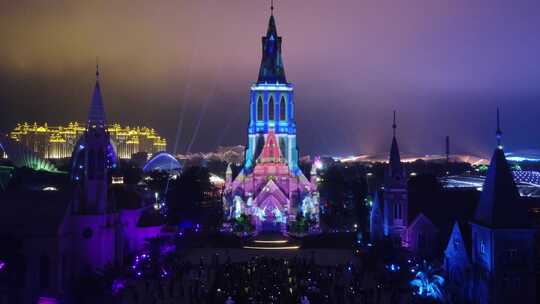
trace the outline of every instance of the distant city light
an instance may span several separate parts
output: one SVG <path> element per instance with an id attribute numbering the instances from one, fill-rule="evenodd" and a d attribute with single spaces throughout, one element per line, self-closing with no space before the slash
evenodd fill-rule
<path id="1" fill-rule="evenodd" d="M 321 160 L 319 159 L 317 159 L 314 163 L 315 168 L 318 170 L 322 170 L 324 166 Z"/>
<path id="2" fill-rule="evenodd" d="M 112 184 L 122 184 L 124 183 L 124 179 L 123 176 L 113 176 L 112 179 Z"/>
<path id="3" fill-rule="evenodd" d="M 225 183 L 225 180 L 217 175 L 211 174 L 209 178 L 211 184 L 212 183 L 214 185 L 220 185 Z"/>

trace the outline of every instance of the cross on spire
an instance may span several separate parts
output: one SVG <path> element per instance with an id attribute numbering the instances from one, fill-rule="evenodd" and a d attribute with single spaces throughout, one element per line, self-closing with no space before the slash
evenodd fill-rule
<path id="1" fill-rule="evenodd" d="M 500 118 L 499 109 L 497 106 L 497 128 L 496 133 L 497 145 L 499 149 L 502 149 L 502 145 L 501 140 L 502 136 L 502 132 L 500 128 Z"/>

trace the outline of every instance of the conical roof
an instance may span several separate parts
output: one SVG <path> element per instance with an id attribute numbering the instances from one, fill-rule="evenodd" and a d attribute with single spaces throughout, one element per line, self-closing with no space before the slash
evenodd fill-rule
<path id="1" fill-rule="evenodd" d="M 281 38 L 277 34 L 277 30 L 274 16 L 272 14 L 269 20 L 267 32 L 265 37 L 262 37 L 262 57 L 257 84 L 258 83 L 280 83 L 285 84 L 287 83 L 281 53 Z"/>
<path id="2" fill-rule="evenodd" d="M 88 117 L 88 127 L 96 126 L 100 127 L 104 127 L 106 119 L 105 118 L 105 111 L 103 103 L 99 80 L 99 71 L 96 70 L 96 81 L 93 93 L 90 107 Z"/>
<path id="3" fill-rule="evenodd" d="M 502 148 L 498 147 L 494 152 L 492 157 L 481 195 L 479 204 L 476 210 L 474 220 L 478 223 L 489 227 L 514 228 L 526 227 L 528 222 L 527 210 L 525 205 L 520 199 L 519 193 L 514 181 L 512 173 L 506 159 Z"/>
<path id="4" fill-rule="evenodd" d="M 396 127 L 397 129 L 395 110 L 394 112 L 394 118 L 392 127 L 393 129 L 393 136 L 390 150 L 389 161 L 389 167 L 386 176 L 386 183 L 388 187 L 391 184 L 399 184 L 403 183 L 404 175 L 403 168 L 401 162 L 399 149 L 396 137 Z"/>
<path id="5" fill-rule="evenodd" d="M 400 154 L 397 141 L 395 135 L 392 140 L 392 144 L 391 145 L 389 161 L 390 173 L 391 176 L 402 176 L 403 174 L 403 169 L 400 158 Z"/>

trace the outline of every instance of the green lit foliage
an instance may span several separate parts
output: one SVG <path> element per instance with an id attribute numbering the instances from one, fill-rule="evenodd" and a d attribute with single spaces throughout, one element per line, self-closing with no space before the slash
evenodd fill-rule
<path id="1" fill-rule="evenodd" d="M 288 231 L 299 234 L 306 233 L 308 232 L 310 227 L 314 224 L 314 221 L 310 219 L 305 218 L 302 214 L 298 214 L 296 218 L 296 221 L 293 222 L 288 225 Z"/>
<path id="2" fill-rule="evenodd" d="M 252 232 L 254 229 L 253 225 L 252 225 L 249 217 L 245 214 L 241 214 L 238 218 L 233 219 L 233 223 L 234 231 L 237 232 Z"/>

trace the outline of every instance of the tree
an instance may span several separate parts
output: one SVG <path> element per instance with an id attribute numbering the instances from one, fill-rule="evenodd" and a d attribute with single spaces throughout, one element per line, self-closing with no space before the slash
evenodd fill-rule
<path id="1" fill-rule="evenodd" d="M 414 290 L 414 294 L 418 297 L 421 303 L 446 303 L 445 280 L 440 274 L 441 273 L 439 269 L 434 268 L 428 263 L 425 260 L 418 268 L 414 279 L 409 283 Z"/>
<path id="2" fill-rule="evenodd" d="M 209 180 L 209 173 L 207 168 L 199 167 L 188 167 L 177 180 L 171 180 L 166 198 L 168 210 L 168 222 L 175 225 L 183 219 L 188 219 L 192 220 L 199 217 L 201 212 L 201 203 L 208 199 L 208 193 L 211 193 L 212 187 L 213 187 Z"/>

